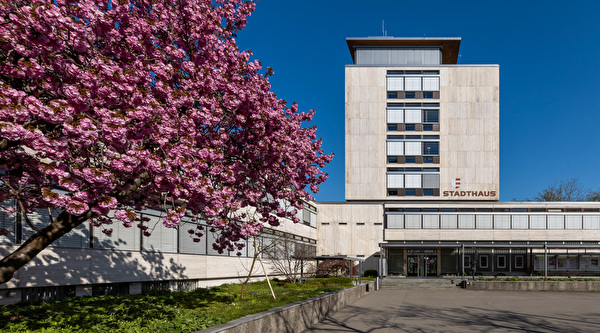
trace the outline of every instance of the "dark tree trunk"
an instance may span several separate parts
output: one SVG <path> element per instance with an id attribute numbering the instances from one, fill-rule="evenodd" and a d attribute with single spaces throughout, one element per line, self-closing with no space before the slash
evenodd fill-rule
<path id="1" fill-rule="evenodd" d="M 51 244 L 52 242 L 61 237 L 88 219 L 91 213 L 81 216 L 75 216 L 63 211 L 52 223 L 32 236 L 17 249 L 12 253 L 4 258 L 0 262 L 0 284 L 4 284 L 11 279 L 16 271 L 34 258 L 39 253 Z"/>

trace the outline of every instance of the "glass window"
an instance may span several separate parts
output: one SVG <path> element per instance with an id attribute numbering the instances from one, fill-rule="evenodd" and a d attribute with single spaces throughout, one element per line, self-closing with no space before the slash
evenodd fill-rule
<path id="1" fill-rule="evenodd" d="M 394 124 L 403 123 L 404 121 L 404 110 L 400 109 L 387 109 L 387 123 L 390 124 Z"/>
<path id="2" fill-rule="evenodd" d="M 422 115 L 421 110 L 417 109 L 409 109 L 405 110 L 405 122 L 411 124 L 417 123 L 421 123 L 422 119 Z"/>
<path id="3" fill-rule="evenodd" d="M 426 214 L 428 215 L 423 215 L 423 228 L 432 229 L 439 229 L 439 215 L 437 214 Z"/>
<path id="4" fill-rule="evenodd" d="M 439 155 L 439 142 L 423 142 L 423 155 Z"/>
<path id="5" fill-rule="evenodd" d="M 404 90 L 404 77 L 387 77 L 387 90 L 390 91 L 400 91 Z"/>
<path id="6" fill-rule="evenodd" d="M 439 91 L 439 77 L 424 77 L 423 80 L 423 90 L 432 91 Z"/>
<path id="7" fill-rule="evenodd" d="M 398 93 L 396 92 L 387 92 L 387 98 L 390 99 L 397 99 L 398 97 Z"/>
<path id="8" fill-rule="evenodd" d="M 475 215 L 459 215 L 458 224 L 459 228 L 462 229 L 474 229 L 475 227 Z"/>
<path id="9" fill-rule="evenodd" d="M 415 131 L 415 125 L 413 124 L 406 124 L 405 127 L 405 131 Z"/>
<path id="10" fill-rule="evenodd" d="M 433 125 L 429 124 L 424 124 L 423 127 L 423 131 L 433 131 Z"/>
<path id="11" fill-rule="evenodd" d="M 508 215 L 494 215 L 494 228 L 497 229 L 510 229 L 510 216 Z"/>
<path id="12" fill-rule="evenodd" d="M 396 196 L 398 195 L 398 191 L 396 190 L 388 190 L 388 196 Z"/>
<path id="13" fill-rule="evenodd" d="M 387 144 L 387 155 L 389 156 L 404 155 L 404 142 L 398 141 L 388 141 Z"/>
<path id="14" fill-rule="evenodd" d="M 476 228 L 479 229 L 492 229 L 492 215 L 477 215 Z"/>
<path id="15" fill-rule="evenodd" d="M 428 164 L 434 163 L 433 157 L 429 157 L 425 156 L 424 158 L 423 156 L 423 163 Z"/>
<path id="16" fill-rule="evenodd" d="M 433 92 L 423 92 L 423 99 L 431 99 L 435 98 L 433 96 Z M 389 96 L 388 98 L 390 98 Z"/>
<path id="17" fill-rule="evenodd" d="M 390 131 L 397 131 L 398 129 L 398 128 L 397 124 L 388 124 L 387 126 L 387 130 Z"/>
<path id="18" fill-rule="evenodd" d="M 405 92 L 405 98 L 408 99 L 413 99 L 417 96 L 415 96 L 415 92 Z"/>
<path id="19" fill-rule="evenodd" d="M 528 229 L 528 216 L 526 215 L 512 215 L 512 228 L 515 229 Z"/>
<path id="20" fill-rule="evenodd" d="M 405 215 L 405 228 L 410 229 L 420 229 L 421 227 L 421 215 L 419 214 L 416 214 L 412 215 Z"/>
<path id="21" fill-rule="evenodd" d="M 416 195 L 416 191 L 413 189 L 407 189 L 405 192 L 405 196 L 414 196 Z"/>
<path id="22" fill-rule="evenodd" d="M 533 229 L 546 229 L 546 215 L 531 215 L 530 218 L 530 228 Z"/>
<path id="23" fill-rule="evenodd" d="M 548 229 L 564 229 L 564 215 L 548 215 Z"/>
<path id="24" fill-rule="evenodd" d="M 435 189 L 439 188 L 440 184 L 439 174 L 424 174 L 423 177 L 423 186 L 424 188 Z M 433 195 L 433 194 L 434 193 L 430 194 Z"/>
<path id="25" fill-rule="evenodd" d="M 404 175 L 400 174 L 388 174 L 387 177 L 388 184 L 387 185 L 388 188 L 404 188 Z"/>
<path id="26" fill-rule="evenodd" d="M 405 187 L 408 188 L 421 188 L 421 176 L 420 174 L 416 175 L 412 174 L 408 174 L 406 175 L 405 176 Z"/>
<path id="27" fill-rule="evenodd" d="M 423 119 L 422 119 L 424 123 L 439 123 L 439 110 L 423 110 L 422 115 L 423 115 Z"/>
<path id="28" fill-rule="evenodd" d="M 457 229 L 457 215 L 442 215 L 441 218 L 441 227 L 444 229 Z M 442 211 L 444 210 L 443 208 Z"/>
<path id="29" fill-rule="evenodd" d="M 498 255 L 497 258 L 497 267 L 500 268 L 506 268 L 506 255 Z"/>
<path id="30" fill-rule="evenodd" d="M 395 229 L 399 229 L 404 228 L 404 215 L 386 215 L 387 221 L 387 228 Z"/>
<path id="31" fill-rule="evenodd" d="M 416 163 L 416 159 L 415 156 L 406 156 L 405 159 L 405 163 L 408 164 L 414 164 Z"/>
<path id="32" fill-rule="evenodd" d="M 388 156 L 387 161 L 387 163 L 392 164 L 398 163 L 398 157 L 396 156 Z"/>
<path id="33" fill-rule="evenodd" d="M 424 189 L 423 192 L 423 196 L 433 196 L 434 194 L 434 193 L 433 189 Z"/>
<path id="34" fill-rule="evenodd" d="M 480 255 L 479 258 L 480 268 L 488 268 L 488 255 Z"/>
<path id="35" fill-rule="evenodd" d="M 421 146 L 422 148 L 422 143 L 420 142 L 405 142 L 405 154 L 408 155 L 412 156 L 413 155 L 421 155 L 421 150 L 422 152 Z"/>
<path id="36" fill-rule="evenodd" d="M 405 77 L 405 90 L 410 91 L 420 91 L 422 90 L 421 81 L 421 77 Z"/>

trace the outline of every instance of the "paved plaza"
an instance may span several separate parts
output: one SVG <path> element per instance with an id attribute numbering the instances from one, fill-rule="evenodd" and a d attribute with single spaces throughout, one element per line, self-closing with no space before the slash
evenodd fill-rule
<path id="1" fill-rule="evenodd" d="M 383 290 L 372 292 L 363 298 L 347 306 L 305 332 L 368 332 L 372 333 L 395 332 L 571 332 L 600 332 L 600 293 L 570 292 L 538 292 L 476 291 L 457 289 L 436 290 Z"/>

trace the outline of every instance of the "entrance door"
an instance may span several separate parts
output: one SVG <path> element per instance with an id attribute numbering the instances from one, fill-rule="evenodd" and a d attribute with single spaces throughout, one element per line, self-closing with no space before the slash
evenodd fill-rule
<path id="1" fill-rule="evenodd" d="M 429 254 L 421 254 L 417 255 L 411 255 L 407 256 L 407 276 L 426 277 L 437 276 L 437 255 Z"/>

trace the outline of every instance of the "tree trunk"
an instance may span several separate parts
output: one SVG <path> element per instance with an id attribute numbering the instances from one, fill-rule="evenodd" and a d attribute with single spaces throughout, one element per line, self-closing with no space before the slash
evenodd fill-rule
<path id="1" fill-rule="evenodd" d="M 0 285 L 9 281 L 17 270 L 29 262 L 39 253 L 51 244 L 52 242 L 61 237 L 85 221 L 91 216 L 91 212 L 81 216 L 74 216 L 64 210 L 52 223 L 32 236 L 16 250 L 12 253 L 4 258 L 0 262 Z"/>

